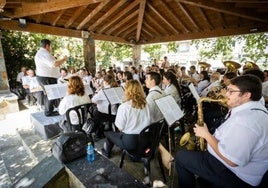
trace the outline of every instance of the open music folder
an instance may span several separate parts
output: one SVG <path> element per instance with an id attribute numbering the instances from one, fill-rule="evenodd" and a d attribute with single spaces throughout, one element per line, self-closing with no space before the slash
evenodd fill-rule
<path id="1" fill-rule="evenodd" d="M 185 115 L 179 106 L 176 102 L 174 98 L 170 95 L 167 95 L 165 96 L 155 100 L 155 102 L 157 106 L 163 115 L 165 119 L 169 126 L 170 126 L 174 123 L 180 119 Z"/>
<path id="2" fill-rule="evenodd" d="M 195 87 L 192 82 L 191 84 L 188 85 L 190 86 L 188 86 L 190 90 L 197 102 L 198 102 L 198 101 L 200 98 L 200 96 L 199 96 Z"/>
<path id="3" fill-rule="evenodd" d="M 67 83 L 62 83 L 64 84 L 58 84 L 44 85 L 45 91 L 47 95 L 49 101 L 50 100 L 62 98 L 65 96 L 66 96 L 67 92 Z M 93 93 L 93 92 L 89 84 L 84 85 L 85 87 L 85 93 L 88 95 L 92 95 Z"/>
<path id="4" fill-rule="evenodd" d="M 109 103 L 113 105 L 114 104 L 121 104 L 125 99 L 125 95 L 123 87 L 115 87 L 111 88 L 107 88 L 103 89 L 104 94 L 109 102 Z"/>

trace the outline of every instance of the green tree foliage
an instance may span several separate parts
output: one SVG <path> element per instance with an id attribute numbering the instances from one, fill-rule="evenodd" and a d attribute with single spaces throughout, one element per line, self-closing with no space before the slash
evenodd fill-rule
<path id="1" fill-rule="evenodd" d="M 174 42 L 171 42 L 167 43 L 167 49 L 168 53 L 171 52 L 175 52 L 175 54 L 178 50 L 178 46 L 179 47 L 178 43 Z"/>
<path id="2" fill-rule="evenodd" d="M 76 39 L 70 38 L 51 35 L 38 34 L 34 33 L 22 32 L 2 30 L 4 31 L 1 31 L 2 35 L 1 41 L 2 43 L 6 66 L 11 86 L 16 83 L 16 78 L 17 74 L 22 66 L 29 68 L 36 70 L 35 69 L 34 57 L 37 51 L 40 47 L 40 43 L 41 39 L 46 38 L 52 41 L 52 54 L 56 57 L 60 58 L 60 54 L 65 53 L 69 56 L 68 62 L 64 66 L 68 67 L 72 66 L 79 67 L 83 67 L 83 57 L 82 53 L 83 47 L 81 39 Z"/>
<path id="3" fill-rule="evenodd" d="M 150 56 L 151 59 L 160 59 L 160 58 L 162 55 L 163 54 L 161 50 L 162 47 L 161 44 L 148 44 L 150 45 L 145 45 L 143 48 L 144 52 L 147 52 Z"/>
<path id="4" fill-rule="evenodd" d="M 132 47 L 129 45 L 111 42 L 105 41 L 96 41 L 96 61 L 100 63 L 98 64 L 101 64 L 103 68 L 108 68 L 108 67 L 113 65 L 115 61 L 120 61 L 122 62 L 123 60 L 132 56 Z"/>

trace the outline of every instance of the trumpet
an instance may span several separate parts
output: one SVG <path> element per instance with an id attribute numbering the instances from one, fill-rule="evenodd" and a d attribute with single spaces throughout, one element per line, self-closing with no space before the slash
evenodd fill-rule
<path id="1" fill-rule="evenodd" d="M 205 151 L 206 147 L 206 143 L 204 138 L 200 138 L 194 137 L 196 138 L 191 138 L 190 133 L 191 132 L 187 132 L 181 137 L 180 142 L 180 146 L 186 147 L 187 150 L 194 150 L 196 149 L 201 151 Z M 226 106 L 227 100 L 227 98 L 223 96 L 216 99 L 209 98 L 207 97 L 203 97 L 198 100 L 198 109 L 197 114 L 198 112 L 198 117 L 197 124 L 200 126 L 204 126 L 203 111 L 203 104 L 202 104 L 204 101 L 209 102 L 218 102 L 222 105 Z"/>

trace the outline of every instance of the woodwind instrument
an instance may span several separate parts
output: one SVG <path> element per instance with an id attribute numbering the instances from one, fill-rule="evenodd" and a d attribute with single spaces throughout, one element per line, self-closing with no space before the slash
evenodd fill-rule
<path id="1" fill-rule="evenodd" d="M 195 139 L 192 139 L 189 132 L 187 132 L 181 137 L 180 142 L 180 144 L 181 146 L 185 146 L 187 150 L 195 150 L 205 151 L 206 147 L 206 143 L 204 138 L 199 138 L 195 137 Z M 216 99 L 209 98 L 207 97 L 203 97 L 198 100 L 198 117 L 197 124 L 200 126 L 204 126 L 203 111 L 203 104 L 201 104 L 205 101 L 206 102 L 218 102 L 222 104 L 222 105 L 226 105 L 227 99 L 227 98 L 223 96 Z"/>

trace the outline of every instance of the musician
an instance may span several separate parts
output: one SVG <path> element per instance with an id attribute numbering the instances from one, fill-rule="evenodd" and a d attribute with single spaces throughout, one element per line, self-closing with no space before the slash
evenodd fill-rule
<path id="1" fill-rule="evenodd" d="M 262 93 L 265 100 L 266 106 L 268 109 L 268 70 L 264 70 L 263 73 L 264 71 L 265 80 L 264 78 L 263 87 L 263 92 Z"/>
<path id="2" fill-rule="evenodd" d="M 163 84 L 166 86 L 164 91 L 166 95 L 167 94 L 170 94 L 175 100 L 177 104 L 179 104 L 180 107 L 181 105 L 180 87 L 177 79 L 175 74 L 173 72 L 169 71 L 168 71 L 163 74 Z"/>
<path id="3" fill-rule="evenodd" d="M 161 120 L 162 118 L 163 120 L 163 116 L 162 114 L 156 105 L 155 101 L 154 100 L 162 97 L 165 95 L 164 93 L 159 86 L 161 82 L 161 76 L 159 73 L 151 71 L 152 72 L 147 73 L 146 76 L 146 81 L 145 79 L 146 86 L 149 90 L 149 92 L 146 98 L 146 100 L 149 106 L 151 114 L 150 115 L 152 118 L 152 122 L 156 122 Z"/>
<path id="4" fill-rule="evenodd" d="M 219 72 L 213 72 L 210 77 L 210 82 L 209 84 L 206 88 L 202 90 L 200 96 L 206 97 L 209 92 L 217 92 L 218 89 L 219 91 L 221 83 L 220 80 L 220 76 L 221 76 Z"/>
<path id="5" fill-rule="evenodd" d="M 188 188 L 195 187 L 195 175 L 213 184 L 209 186 L 234 188 L 241 187 L 245 188 L 259 185 L 263 176 L 268 169 L 268 128 L 267 124 L 268 120 L 268 113 L 264 106 L 259 101 L 261 97 L 261 92 L 262 84 L 259 78 L 253 75 L 243 75 L 232 79 L 230 85 L 228 86 L 226 96 L 228 99 L 227 103 L 230 109 L 229 117 L 216 131 L 213 136 L 209 133 L 206 124 L 202 127 L 196 124 L 194 130 L 196 136 L 204 138 L 207 142 L 207 151 L 203 152 L 182 150 L 176 153 L 176 169 L 178 174 L 179 188 L 187 187 Z"/>
<path id="6" fill-rule="evenodd" d="M 191 67 L 190 65 L 190 69 L 189 76 L 197 82 L 198 82 L 200 78 L 199 79 L 199 74 L 197 73 L 196 68 L 193 64 Z"/>
<path id="7" fill-rule="evenodd" d="M 105 135 L 103 135 L 104 127 L 102 127 L 102 123 L 105 122 L 114 122 L 117 110 L 117 106 L 115 105 L 110 105 L 103 91 L 103 89 L 107 88 L 118 87 L 118 85 L 114 77 L 110 75 L 106 74 L 108 75 L 104 76 L 103 83 L 103 88 L 98 91 L 92 98 L 92 102 L 96 104 L 97 105 L 97 109 L 98 110 L 94 111 L 93 118 L 93 120 L 95 124 L 97 129 L 96 134 L 96 138 L 101 138 Z"/>
<path id="8" fill-rule="evenodd" d="M 69 78 L 68 85 L 67 94 L 61 101 L 59 105 L 59 113 L 62 115 L 64 115 L 68 109 L 73 108 L 73 107 L 88 103 L 92 102 L 91 101 L 89 97 L 85 92 L 85 88 L 82 79 L 78 76 L 72 76 Z M 60 123 L 59 122 L 60 127 L 64 132 L 68 132 L 70 131 L 70 127 L 67 125 L 66 116 L 64 116 Z M 76 113 L 71 113 L 70 117 L 72 124 L 79 124 L 79 121 Z"/>
<path id="9" fill-rule="evenodd" d="M 194 79 L 193 82 L 194 80 L 194 85 L 198 86 L 196 88 L 198 94 L 200 95 L 203 90 L 207 87 L 208 87 L 210 83 L 210 79 L 207 71 L 201 71 L 199 75 L 199 80 L 197 83 Z"/>
<path id="10" fill-rule="evenodd" d="M 125 102 L 119 106 L 115 122 L 116 127 L 121 131 L 119 132 L 115 132 L 111 131 L 105 132 L 106 140 L 103 147 L 102 152 L 105 156 L 110 157 L 113 146 L 116 145 L 122 149 L 126 149 L 131 150 L 136 149 L 136 145 L 139 133 L 147 126 L 151 123 L 149 107 L 146 103 L 145 94 L 143 90 L 142 86 L 140 82 L 136 80 L 129 80 L 126 84 L 125 94 L 126 102 Z"/>

